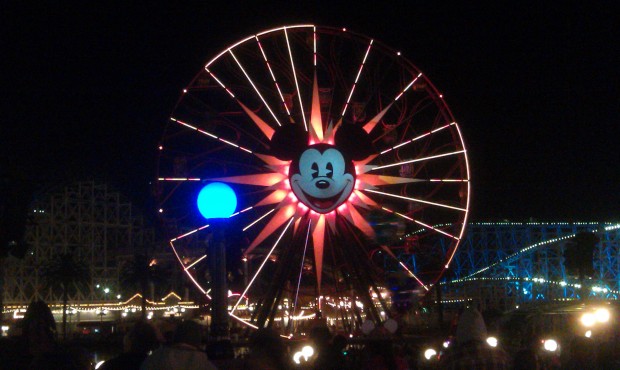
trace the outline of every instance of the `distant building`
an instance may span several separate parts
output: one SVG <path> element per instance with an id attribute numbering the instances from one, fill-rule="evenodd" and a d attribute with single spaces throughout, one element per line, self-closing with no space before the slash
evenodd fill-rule
<path id="1" fill-rule="evenodd" d="M 84 309 L 89 306 L 127 302 L 138 292 L 137 284 L 123 284 L 122 275 L 128 272 L 136 254 L 146 254 L 152 264 L 157 264 L 159 268 L 165 270 L 166 279 L 150 285 L 146 297 L 152 302 L 159 302 L 173 290 L 187 299 L 182 278 L 173 255 L 165 244 L 156 240 L 154 227 L 148 224 L 138 209 L 128 200 L 107 185 L 88 180 L 56 188 L 39 197 L 32 204 L 24 238 L 28 248 L 24 259 L 9 257 L 5 259 L 3 272 L 4 276 L 3 302 L 6 308 L 23 306 L 36 299 L 43 300 L 51 305 L 57 305 L 62 301 L 61 292 L 47 288 L 42 276 L 42 268 L 60 253 L 72 253 L 77 261 L 82 262 L 89 273 L 90 281 L 82 286 L 76 286 L 70 291 L 69 302 L 74 314 L 77 308 Z"/>

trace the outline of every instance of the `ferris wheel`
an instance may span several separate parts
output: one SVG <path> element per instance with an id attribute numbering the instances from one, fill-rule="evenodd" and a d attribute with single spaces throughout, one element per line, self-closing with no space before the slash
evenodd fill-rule
<path id="1" fill-rule="evenodd" d="M 209 294 L 205 249 L 200 247 L 210 225 L 196 212 L 195 199 L 204 183 L 223 182 L 234 188 L 240 203 L 230 220 L 235 227 L 229 270 L 235 297 L 230 314 L 253 326 L 263 326 L 277 319 L 281 310 L 294 319 L 304 316 L 303 307 L 314 307 L 314 314 L 333 307 L 351 318 L 363 316 L 379 323 L 385 319 L 382 285 L 386 265 L 377 262 L 376 253 L 393 262 L 390 268 L 404 273 L 423 292 L 436 283 L 453 258 L 464 231 L 468 215 L 470 182 L 467 153 L 460 129 L 442 96 L 423 73 L 396 51 L 371 38 L 342 29 L 302 24 L 269 29 L 238 41 L 212 58 L 182 92 L 161 142 L 158 181 L 160 212 L 172 232 L 170 244 L 183 270 L 202 293 Z M 404 247 L 415 263 L 408 263 L 400 257 Z"/>

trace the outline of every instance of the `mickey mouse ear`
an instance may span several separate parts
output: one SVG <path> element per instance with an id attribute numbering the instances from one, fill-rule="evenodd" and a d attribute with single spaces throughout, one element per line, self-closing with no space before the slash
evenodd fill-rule
<path id="1" fill-rule="evenodd" d="M 343 124 L 337 131 L 335 135 L 335 142 L 337 146 L 342 152 L 346 153 L 354 160 L 362 160 L 375 153 L 376 151 L 370 137 L 362 127 L 352 124 Z"/>
<path id="2" fill-rule="evenodd" d="M 305 147 L 307 147 L 308 134 L 299 125 L 291 124 L 287 124 L 277 129 L 274 134 L 271 140 L 271 154 L 281 160 L 291 160 L 298 156 Z"/>

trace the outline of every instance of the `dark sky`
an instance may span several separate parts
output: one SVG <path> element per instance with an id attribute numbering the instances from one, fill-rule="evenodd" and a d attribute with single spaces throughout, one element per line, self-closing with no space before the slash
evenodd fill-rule
<path id="1" fill-rule="evenodd" d="M 531 217 L 540 221 L 620 221 L 620 46 L 620 9 L 611 2 L 600 2 L 594 10 L 587 2 L 495 2 L 462 2 L 458 6 L 442 1 L 373 2 L 374 6 L 359 3 L 313 2 L 294 6 L 292 1 L 276 3 L 231 1 L 173 2 L 168 7 L 155 7 L 149 2 L 127 5 L 134 2 L 49 2 L 49 6 L 35 2 L 9 1 L 0 6 L 2 55 L 0 163 L 11 175 L 38 182 L 94 176 L 111 182 L 132 195 L 148 193 L 148 184 L 156 175 L 156 145 L 180 92 L 207 60 L 233 41 L 271 27 L 304 22 L 347 28 L 377 39 L 403 52 L 443 93 L 463 131 L 468 147 L 472 172 L 472 208 L 474 220 L 525 220 Z"/>

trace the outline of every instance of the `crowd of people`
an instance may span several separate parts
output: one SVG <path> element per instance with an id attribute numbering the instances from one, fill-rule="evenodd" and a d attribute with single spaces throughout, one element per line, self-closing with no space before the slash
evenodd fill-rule
<path id="1" fill-rule="evenodd" d="M 500 346 L 490 346 L 487 342 L 488 334 L 484 319 L 478 310 L 470 306 L 461 314 L 450 346 L 426 361 L 416 354 L 421 348 L 407 346 L 394 340 L 380 340 L 352 343 L 348 343 L 345 336 L 332 333 L 326 325 L 317 325 L 312 328 L 305 343 L 313 346 L 313 354 L 295 358 L 291 353 L 293 345 L 274 330 L 267 328 L 255 330 L 248 340 L 248 350 L 235 358 L 231 341 L 222 341 L 207 344 L 202 325 L 192 320 L 180 321 L 172 331 L 163 334 L 148 321 L 138 321 L 124 335 L 122 353 L 105 361 L 97 367 L 102 370 L 157 370 L 180 369 L 184 370 L 219 369 L 263 369 L 270 370 L 301 369 L 333 370 L 338 369 L 360 369 L 364 370 L 447 369 L 609 369 L 620 368 L 620 357 L 614 347 L 610 345 L 595 347 L 593 341 L 583 337 L 576 337 L 566 349 L 569 355 L 562 361 L 545 361 L 541 358 L 538 339 L 525 340 L 521 349 L 511 356 Z M 49 308 L 43 301 L 31 302 L 22 322 L 22 337 L 12 346 L 0 346 L 0 370 L 32 369 L 37 370 L 91 370 L 96 367 L 88 351 L 78 346 L 61 345 L 57 339 L 56 324 Z"/>

